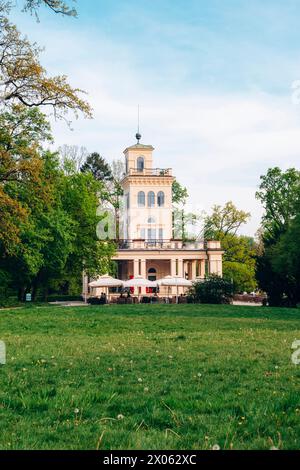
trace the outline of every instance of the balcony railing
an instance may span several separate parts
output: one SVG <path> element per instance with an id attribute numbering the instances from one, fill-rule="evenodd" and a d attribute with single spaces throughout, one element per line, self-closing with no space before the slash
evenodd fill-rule
<path id="1" fill-rule="evenodd" d="M 145 168 L 144 169 L 134 168 L 130 168 L 128 171 L 126 176 L 162 176 L 160 177 L 168 176 L 172 176 L 172 169 L 170 168 L 165 169 L 157 168 L 153 168 L 149 169 Z"/>
<path id="2" fill-rule="evenodd" d="M 207 250 L 221 249 L 220 242 L 218 241 L 208 241 L 204 240 L 196 241 L 169 240 L 156 240 L 136 239 L 134 240 L 119 240 L 118 245 L 121 250 L 131 249 L 154 250 L 152 249 L 173 250 Z"/>

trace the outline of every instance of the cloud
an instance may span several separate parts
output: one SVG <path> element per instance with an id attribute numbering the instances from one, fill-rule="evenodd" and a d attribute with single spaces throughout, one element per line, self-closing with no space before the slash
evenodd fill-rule
<path id="1" fill-rule="evenodd" d="M 85 146 L 91 151 L 98 151 L 109 160 L 123 157 L 122 150 L 133 142 L 137 124 L 137 104 L 141 105 L 141 129 L 144 143 L 151 143 L 156 149 L 154 156 L 155 165 L 159 167 L 172 167 L 175 175 L 189 190 L 191 207 L 208 211 L 213 204 L 222 204 L 231 199 L 239 208 L 252 212 L 252 218 L 249 224 L 242 229 L 243 233 L 255 234 L 263 211 L 255 198 L 255 192 L 259 183 L 259 178 L 269 167 L 277 165 L 284 168 L 298 165 L 300 152 L 299 126 L 300 122 L 300 106 L 294 106 L 291 100 L 289 79 L 297 80 L 297 64 L 292 57 L 276 56 L 275 51 L 249 44 L 244 40 L 240 49 L 234 49 L 234 43 L 209 34 L 212 50 L 205 44 L 193 46 L 193 36 L 189 37 L 190 27 L 181 27 L 175 45 L 167 41 L 159 47 L 159 36 L 162 25 L 152 29 L 157 36 L 153 44 L 143 37 L 140 45 L 108 34 L 93 27 L 89 29 L 67 24 L 65 29 L 42 23 L 32 26 L 29 20 L 22 20 L 22 30 L 30 32 L 30 37 L 46 45 L 43 61 L 50 73 L 66 73 L 70 78 L 71 83 L 88 91 L 88 99 L 94 109 L 94 120 L 79 120 L 74 122 L 72 133 L 62 122 L 52 123 L 57 148 L 64 143 Z M 223 87 L 222 76 L 216 82 L 216 72 L 220 70 L 226 70 L 226 79 L 235 74 L 240 77 L 251 71 L 249 79 L 237 86 Z M 266 74 L 270 82 L 269 89 L 258 86 L 264 59 L 267 63 Z M 223 47 L 226 58 L 235 50 L 234 61 L 227 64 L 220 51 Z M 175 29 L 168 27 L 164 34 L 171 41 Z M 282 84 L 280 93 L 274 92 L 274 84 Z M 191 64 L 192 56 L 197 58 L 197 65 Z M 220 52 L 214 57 L 208 57 L 211 52 Z M 202 73 L 203 77 L 195 82 L 195 78 Z M 276 76 L 271 83 L 272 72 Z"/>

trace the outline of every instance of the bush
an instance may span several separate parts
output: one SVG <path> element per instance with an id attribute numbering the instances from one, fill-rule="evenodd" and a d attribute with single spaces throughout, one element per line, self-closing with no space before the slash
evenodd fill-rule
<path id="1" fill-rule="evenodd" d="M 48 302 L 53 302 L 64 301 L 68 302 L 69 301 L 83 301 L 82 296 L 68 295 L 60 295 L 52 294 L 47 297 Z"/>
<path id="2" fill-rule="evenodd" d="M 217 304 L 228 304 L 232 302 L 233 294 L 233 288 L 231 282 L 220 277 L 216 275 L 211 275 L 203 281 L 196 282 L 190 290 L 188 295 L 191 300 L 192 298 L 194 303 Z"/>

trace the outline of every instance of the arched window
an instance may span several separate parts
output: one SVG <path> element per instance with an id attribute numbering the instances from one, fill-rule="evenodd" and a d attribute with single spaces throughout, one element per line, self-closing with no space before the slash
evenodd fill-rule
<path id="1" fill-rule="evenodd" d="M 140 156 L 139 158 L 138 156 L 137 163 L 137 170 L 139 171 L 143 171 L 144 169 L 144 157 Z"/>
<path id="2" fill-rule="evenodd" d="M 154 217 L 149 217 L 148 220 L 148 224 L 155 224 L 156 222 L 156 221 Z"/>
<path id="3" fill-rule="evenodd" d="M 148 192 L 148 207 L 154 207 L 155 205 L 155 195 L 153 191 L 149 191 L 151 192 Z"/>
<path id="4" fill-rule="evenodd" d="M 152 281 L 156 281 L 156 273 L 157 273 L 155 268 L 150 268 L 148 271 L 148 280 Z"/>
<path id="5" fill-rule="evenodd" d="M 145 205 L 145 193 L 142 191 L 141 190 L 138 194 L 138 207 L 144 207 Z"/>
<path id="6" fill-rule="evenodd" d="M 163 191 L 159 191 L 157 195 L 157 203 L 159 207 L 163 207 L 165 202 L 165 195 Z"/>

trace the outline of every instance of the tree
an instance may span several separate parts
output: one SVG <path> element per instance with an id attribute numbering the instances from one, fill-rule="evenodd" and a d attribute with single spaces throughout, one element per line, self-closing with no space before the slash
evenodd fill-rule
<path id="1" fill-rule="evenodd" d="M 85 163 L 80 168 L 81 172 L 90 172 L 97 181 L 107 182 L 108 181 L 112 181 L 113 179 L 112 171 L 109 165 L 101 155 L 96 152 L 94 152 L 87 156 Z"/>
<path id="2" fill-rule="evenodd" d="M 213 206 L 211 215 L 206 215 L 204 222 L 204 235 L 206 239 L 219 240 L 224 251 L 223 262 L 223 277 L 233 282 L 233 287 L 235 292 L 253 291 L 256 287 L 255 268 L 256 247 L 253 238 L 239 235 L 237 233 L 241 226 L 247 222 L 251 214 L 237 208 L 230 200 L 222 207 L 218 205 Z"/>
<path id="3" fill-rule="evenodd" d="M 201 281 L 194 283 L 188 294 L 192 301 L 196 303 L 213 304 L 226 304 L 231 303 L 233 295 L 232 286 L 230 281 L 223 279 L 216 275 L 212 275 L 207 277 L 205 281 Z"/>
<path id="4" fill-rule="evenodd" d="M 39 54 L 41 49 L 34 44 L 32 45 L 26 38 L 22 37 L 17 28 L 0 12 L 0 102 L 8 106 L 18 103 L 22 103 L 28 107 L 35 107 L 39 106 L 52 108 L 54 115 L 59 118 L 63 117 L 70 111 L 74 112 L 76 117 L 80 111 L 87 117 L 91 117 L 91 109 L 88 103 L 79 96 L 83 91 L 77 88 L 73 88 L 69 85 L 65 76 L 48 77 L 46 70 L 41 65 L 39 61 Z"/>
<path id="5" fill-rule="evenodd" d="M 267 292 L 270 305 L 284 305 L 294 306 L 300 298 L 299 286 L 300 278 L 298 267 L 299 261 L 297 257 L 298 248 L 297 243 L 299 239 L 300 195 L 300 172 L 292 168 L 284 171 L 284 172 L 277 167 L 268 170 L 266 175 L 261 176 L 261 183 L 256 196 L 262 203 L 265 210 L 261 225 L 261 243 L 263 247 L 257 259 L 257 277 L 260 287 Z"/>
<path id="6" fill-rule="evenodd" d="M 247 222 L 251 214 L 242 210 L 238 210 L 234 204 L 230 201 L 223 206 L 217 205 L 213 206 L 212 210 L 212 214 L 206 217 L 204 223 L 204 237 L 209 240 L 210 238 L 218 240 L 222 237 L 231 234 L 236 234 L 241 226 Z"/>
<path id="7" fill-rule="evenodd" d="M 42 172 L 43 162 L 40 156 L 41 142 L 47 141 L 51 140 L 49 124 L 47 122 L 44 115 L 36 108 L 29 109 L 20 105 L 14 105 L 10 111 L 0 113 L 0 207 L 1 211 L 0 226 L 0 237 L 3 252 L 9 253 L 15 249 L 15 244 L 19 242 L 20 223 L 25 223 L 29 213 L 29 207 L 24 206 L 17 196 L 18 192 L 22 186 L 33 187 L 35 194 L 39 193 L 41 197 L 47 198 L 47 184 L 43 184 L 40 177 Z"/>
<path id="8" fill-rule="evenodd" d="M 58 152 L 61 158 L 62 167 L 64 171 L 70 174 L 81 171 L 80 169 L 86 161 L 88 154 L 87 148 L 83 146 L 79 147 L 78 145 L 68 145 L 64 145 L 59 147 Z"/>
<path id="9" fill-rule="evenodd" d="M 61 0 L 25 0 L 24 9 L 24 11 L 29 11 L 33 13 L 37 14 L 37 11 L 41 5 L 43 5 L 49 8 L 54 12 L 59 14 L 63 14 L 63 15 L 75 17 L 77 16 L 77 12 L 75 8 L 74 7 L 70 7 L 67 3 Z"/>
<path id="10" fill-rule="evenodd" d="M 185 205 L 188 198 L 188 193 L 187 188 L 183 186 L 175 179 L 174 180 L 172 184 L 172 200 L 173 204 L 180 205 L 184 206 Z"/>
<path id="11" fill-rule="evenodd" d="M 260 177 L 261 182 L 258 190 L 256 193 L 256 197 L 262 204 L 265 211 L 262 220 L 262 225 L 264 233 L 264 239 L 272 243 L 272 239 L 275 240 L 285 231 L 290 221 L 296 214 L 299 206 L 300 194 L 300 172 L 293 168 L 289 169 L 284 172 L 277 167 L 268 170 L 266 175 Z"/>

